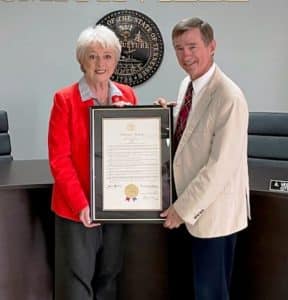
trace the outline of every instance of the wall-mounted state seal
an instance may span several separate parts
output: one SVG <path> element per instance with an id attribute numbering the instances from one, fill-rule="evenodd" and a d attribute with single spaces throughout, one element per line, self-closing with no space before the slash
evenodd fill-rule
<path id="1" fill-rule="evenodd" d="M 138 85 L 149 79 L 158 69 L 162 61 L 164 53 L 164 44 L 160 31 L 154 22 L 148 17 L 142 13 L 132 10 L 117 10 L 106 15 L 97 22 L 97 24 L 101 24 L 106 26 L 113 30 L 119 38 L 122 48 L 120 60 L 112 77 L 112 80 L 132 86 Z"/>

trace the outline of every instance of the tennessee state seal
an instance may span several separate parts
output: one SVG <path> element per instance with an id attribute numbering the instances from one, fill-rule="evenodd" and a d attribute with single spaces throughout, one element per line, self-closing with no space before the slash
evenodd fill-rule
<path id="1" fill-rule="evenodd" d="M 127 84 L 131 86 L 135 86 L 140 84 L 149 79 L 158 69 L 162 61 L 164 53 L 164 44 L 160 31 L 154 22 L 148 17 L 142 13 L 132 10 L 117 10 L 106 15 L 97 22 L 97 24 L 101 24 L 106 26 L 113 30 L 119 38 L 122 48 L 121 56 L 117 67 L 111 79 L 121 83 Z"/>

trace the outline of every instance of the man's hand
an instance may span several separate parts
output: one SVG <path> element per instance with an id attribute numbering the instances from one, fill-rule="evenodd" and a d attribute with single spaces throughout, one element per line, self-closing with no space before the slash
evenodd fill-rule
<path id="1" fill-rule="evenodd" d="M 81 221 L 85 227 L 90 228 L 96 227 L 102 225 L 99 223 L 92 223 L 90 216 L 90 210 L 89 206 L 87 206 L 83 209 L 82 209 L 79 215 L 79 217 Z"/>
<path id="2" fill-rule="evenodd" d="M 176 102 L 174 101 L 168 101 L 164 98 L 160 97 L 156 99 L 153 103 L 155 105 L 160 105 L 165 108 L 167 108 L 169 106 L 176 106 Z"/>
<path id="3" fill-rule="evenodd" d="M 166 219 L 163 226 L 166 228 L 172 229 L 177 228 L 182 224 L 184 223 L 184 221 L 178 214 L 172 204 L 168 209 L 161 213 L 160 216 L 166 218 Z"/>

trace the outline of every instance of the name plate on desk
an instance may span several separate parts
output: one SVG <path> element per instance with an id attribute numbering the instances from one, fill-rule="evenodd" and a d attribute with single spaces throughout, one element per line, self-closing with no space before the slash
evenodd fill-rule
<path id="1" fill-rule="evenodd" d="M 280 180 L 270 180 L 270 184 L 269 189 L 271 191 L 277 192 L 281 192 L 288 193 L 288 181 Z"/>
<path id="2" fill-rule="evenodd" d="M 164 108 L 157 106 L 144 106 L 108 107 L 98 106 L 91 108 L 90 115 L 91 191 L 91 220 L 97 222 L 161 222 L 160 213 L 169 207 L 172 201 L 172 151 L 171 147 L 172 127 L 172 108 Z"/>

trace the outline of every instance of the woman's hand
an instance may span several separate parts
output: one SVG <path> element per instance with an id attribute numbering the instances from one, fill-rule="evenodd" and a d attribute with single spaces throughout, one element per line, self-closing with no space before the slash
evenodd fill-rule
<path id="1" fill-rule="evenodd" d="M 90 210 L 89 206 L 87 206 L 83 209 L 82 209 L 79 215 L 79 217 L 81 221 L 85 227 L 90 228 L 96 227 L 102 225 L 99 223 L 92 223 L 90 216 Z"/>
<path id="2" fill-rule="evenodd" d="M 131 103 L 130 102 L 122 101 L 117 101 L 115 102 L 111 105 L 118 107 L 131 106 Z"/>

